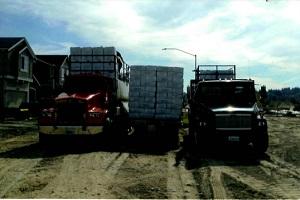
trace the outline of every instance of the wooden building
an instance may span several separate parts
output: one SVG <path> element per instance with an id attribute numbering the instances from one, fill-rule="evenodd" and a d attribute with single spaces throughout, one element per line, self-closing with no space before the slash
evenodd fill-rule
<path id="1" fill-rule="evenodd" d="M 7 111 L 15 109 L 19 107 L 22 102 L 29 102 L 30 98 L 30 86 L 33 81 L 32 77 L 33 73 L 32 67 L 36 57 L 32 49 L 27 41 L 25 37 L 0 37 L 0 111 L 0 116 Z"/>
<path id="2" fill-rule="evenodd" d="M 50 98 L 57 95 L 60 91 L 63 85 L 65 77 L 69 73 L 68 60 L 68 56 L 66 55 L 37 55 L 37 60 L 34 64 L 33 68 L 34 82 L 34 86 L 36 89 L 37 99 L 38 101 L 44 98 Z"/>

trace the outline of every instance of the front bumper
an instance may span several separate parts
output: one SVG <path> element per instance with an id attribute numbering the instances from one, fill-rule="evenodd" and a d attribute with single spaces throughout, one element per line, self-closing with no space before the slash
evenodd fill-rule
<path id="1" fill-rule="evenodd" d="M 215 135 L 217 138 L 218 136 L 221 141 L 221 142 L 228 143 L 248 143 L 250 142 L 253 135 L 253 131 L 251 130 L 217 130 L 215 133 Z"/>
<path id="2" fill-rule="evenodd" d="M 98 134 L 103 133 L 103 126 L 88 126 L 84 127 L 80 126 L 39 126 L 39 132 L 43 134 L 50 135 L 94 135 Z"/>
<path id="3" fill-rule="evenodd" d="M 215 143 L 215 142 L 220 143 L 224 143 L 243 144 L 248 143 L 250 142 L 252 137 L 253 137 L 253 130 L 249 129 L 222 129 L 196 129 L 194 133 L 195 136 L 200 143 L 212 142 Z"/>

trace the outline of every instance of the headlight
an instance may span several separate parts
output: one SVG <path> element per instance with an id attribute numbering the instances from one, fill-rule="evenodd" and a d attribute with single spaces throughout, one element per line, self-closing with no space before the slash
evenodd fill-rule
<path id="1" fill-rule="evenodd" d="M 263 121 L 259 121 L 258 124 L 258 126 L 265 126 L 267 124 Z"/>
<path id="2" fill-rule="evenodd" d="M 47 111 L 43 111 L 42 114 L 43 117 L 52 117 L 52 114 L 54 113 Z"/>
<path id="3" fill-rule="evenodd" d="M 200 127 L 204 127 L 207 126 L 207 122 L 200 121 L 199 123 Z"/>

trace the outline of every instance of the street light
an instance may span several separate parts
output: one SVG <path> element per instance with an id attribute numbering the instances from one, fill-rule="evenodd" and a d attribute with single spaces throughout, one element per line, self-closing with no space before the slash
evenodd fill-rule
<path id="1" fill-rule="evenodd" d="M 164 48 L 161 50 L 175 50 L 180 51 L 187 54 L 194 56 L 195 60 L 195 79 L 196 77 L 197 63 L 197 55 L 195 54 L 190 53 L 186 51 L 176 48 Z"/>

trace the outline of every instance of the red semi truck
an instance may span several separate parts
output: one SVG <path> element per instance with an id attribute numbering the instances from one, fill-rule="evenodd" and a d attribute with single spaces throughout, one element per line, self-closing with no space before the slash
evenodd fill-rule
<path id="1" fill-rule="evenodd" d="M 70 74 L 66 78 L 62 92 L 49 104 L 43 108 L 39 120 L 39 136 L 40 142 L 47 142 L 50 136 L 57 135 L 98 135 L 107 132 L 122 132 L 127 130 L 128 122 L 128 94 L 129 66 L 124 62 L 120 53 L 116 51 L 114 47 L 84 48 L 76 47 L 71 49 L 70 62 Z M 114 129 L 114 131 L 109 130 Z"/>

